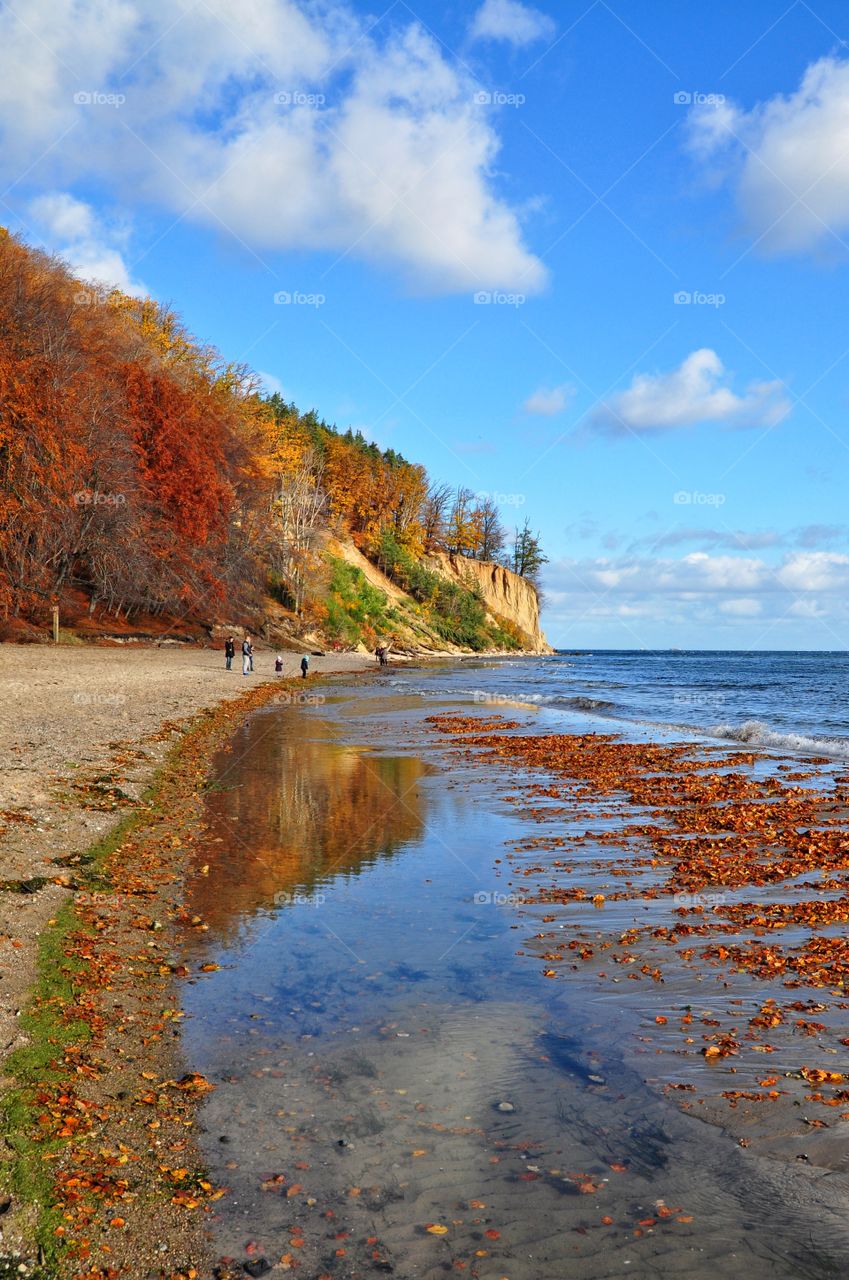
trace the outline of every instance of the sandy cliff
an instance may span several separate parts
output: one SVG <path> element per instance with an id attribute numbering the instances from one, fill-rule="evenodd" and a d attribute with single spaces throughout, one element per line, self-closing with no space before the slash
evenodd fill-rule
<path id="1" fill-rule="evenodd" d="M 553 652 L 540 628 L 538 600 L 534 589 L 525 579 L 498 565 L 440 553 L 434 553 L 423 558 L 428 568 L 463 586 L 478 588 L 489 615 L 496 622 L 507 620 L 519 628 L 526 638 L 525 651 L 547 653 Z M 353 545 L 331 537 L 326 540 L 326 550 L 362 571 L 366 579 L 406 613 L 407 626 L 399 629 L 399 639 L 408 641 L 421 652 L 464 653 L 463 649 L 442 639 L 425 624 L 414 601 Z"/>
<path id="2" fill-rule="evenodd" d="M 535 590 L 526 579 L 497 564 L 436 552 L 424 558 L 428 566 L 459 583 L 478 589 L 490 614 L 497 620 L 507 619 L 522 630 L 530 639 L 529 651 L 543 653 L 553 652 L 540 628 L 539 605 Z"/>

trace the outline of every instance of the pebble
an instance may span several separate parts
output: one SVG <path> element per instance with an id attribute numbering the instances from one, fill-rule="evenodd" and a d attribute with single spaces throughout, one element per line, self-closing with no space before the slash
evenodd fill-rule
<path id="1" fill-rule="evenodd" d="M 515 1112 L 515 1107 L 510 1101 L 503 1101 L 497 1104 L 497 1110 L 500 1112 Z"/>
<path id="2" fill-rule="evenodd" d="M 250 1277 L 259 1277 L 264 1275 L 272 1269 L 271 1265 L 265 1257 L 262 1257 L 257 1259 L 243 1264 L 243 1269 Z"/>

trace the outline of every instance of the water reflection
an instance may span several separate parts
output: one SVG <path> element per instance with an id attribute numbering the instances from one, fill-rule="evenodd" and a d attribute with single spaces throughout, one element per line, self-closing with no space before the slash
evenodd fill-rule
<path id="1" fill-rule="evenodd" d="M 187 908 L 205 920 L 213 937 L 226 941 L 254 914 L 280 907 L 294 897 L 308 895 L 330 877 L 355 873 L 420 838 L 424 830 L 424 796 L 418 784 L 429 768 L 418 758 L 378 756 L 356 746 L 303 739 L 303 717 L 294 731 L 293 713 L 277 711 L 253 718 L 217 762 L 216 781 L 208 796 L 205 816 L 209 834 L 203 852 L 204 874 L 198 866 L 188 885 Z"/>
<path id="2" fill-rule="evenodd" d="M 582 999 L 580 985 L 541 982 L 538 963 L 517 954 L 516 909 L 498 905 L 510 880 L 494 861 L 528 829 L 519 813 L 505 813 L 479 773 L 474 795 L 457 760 L 449 777 L 408 756 L 383 757 L 332 740 L 334 725 L 280 710 L 255 717 L 218 761 L 218 787 L 207 797 L 209 834 L 189 890 L 189 907 L 211 925 L 200 937 L 223 967 L 205 973 L 196 965 L 182 995 L 188 1017 L 182 1042 L 190 1064 L 217 1085 L 202 1107 L 199 1138 L 212 1180 L 230 1189 L 209 1220 L 217 1254 L 236 1261 L 219 1275 L 246 1274 L 242 1264 L 349 1280 L 381 1273 L 432 1280 L 458 1271 L 481 1280 L 586 1280 L 629 1275 L 679 1280 L 823 1280 L 849 1248 L 840 1195 L 810 1218 L 800 1179 L 733 1146 L 720 1131 L 680 1111 L 623 1060 L 619 1017 L 608 1003 Z M 397 738 L 404 746 L 419 728 L 412 716 Z"/>

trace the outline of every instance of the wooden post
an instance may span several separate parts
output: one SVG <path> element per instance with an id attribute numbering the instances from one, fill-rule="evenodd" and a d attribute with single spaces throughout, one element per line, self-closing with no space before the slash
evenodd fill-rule
<path id="1" fill-rule="evenodd" d="M 52 617 L 53 639 L 55 644 L 59 644 L 59 606 L 55 604 L 52 608 Z"/>

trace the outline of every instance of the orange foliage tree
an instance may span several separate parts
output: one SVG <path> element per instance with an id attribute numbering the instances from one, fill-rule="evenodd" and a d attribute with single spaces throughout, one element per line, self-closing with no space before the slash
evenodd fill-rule
<path id="1" fill-rule="evenodd" d="M 41 617 L 48 603 L 73 587 L 89 592 L 91 607 L 201 615 L 224 598 L 245 601 L 260 582 L 261 535 L 248 515 L 263 484 L 256 458 L 257 396 L 244 371 L 222 364 L 209 349 L 198 346 L 170 313 L 115 292 L 82 285 L 63 265 L 6 234 L 0 236 L 0 612 Z"/>
<path id="2" fill-rule="evenodd" d="M 63 263 L 0 231 L 0 616 L 18 615 L 44 620 L 51 602 L 82 591 L 94 608 L 128 616 L 140 612 L 207 618 L 227 603 L 229 615 L 258 602 L 271 577 L 299 613 L 321 569 L 321 532 L 328 526 L 374 556 L 386 538 L 413 559 L 435 547 L 481 557 L 499 553 L 504 540 L 494 505 L 464 490 L 430 485 L 424 468 L 366 440 L 360 432 L 340 431 L 276 395 L 264 399 L 247 367 L 225 363 L 214 349 L 198 342 L 172 310 L 77 280 Z"/>

